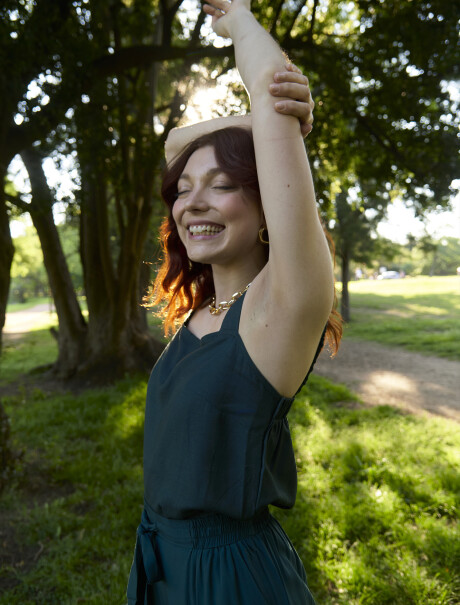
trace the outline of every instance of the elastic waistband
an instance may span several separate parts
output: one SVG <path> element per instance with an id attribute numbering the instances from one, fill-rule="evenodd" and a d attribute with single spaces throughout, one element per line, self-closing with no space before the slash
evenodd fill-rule
<path id="1" fill-rule="evenodd" d="M 145 512 L 158 537 L 185 547 L 200 548 L 208 548 L 230 544 L 258 533 L 269 523 L 272 518 L 267 507 L 263 509 L 250 519 L 238 520 L 219 514 L 210 514 L 188 519 L 180 520 L 165 518 L 154 511 L 149 505 L 145 503 Z"/>

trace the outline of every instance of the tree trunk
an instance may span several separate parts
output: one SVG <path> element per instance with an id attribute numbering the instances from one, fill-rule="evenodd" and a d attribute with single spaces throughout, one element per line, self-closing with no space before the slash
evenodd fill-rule
<path id="1" fill-rule="evenodd" d="M 106 381 L 132 371 L 149 371 L 165 346 L 149 335 L 144 312 L 140 305 L 142 255 L 152 207 L 142 199 L 128 206 L 128 219 L 122 230 L 121 244 L 116 272 L 110 252 L 110 236 L 106 187 L 103 171 L 98 171 L 92 166 L 82 168 L 81 230 L 80 237 L 84 279 L 89 315 L 87 342 L 87 360 L 79 369 L 80 374 L 93 382 Z"/>
<path id="2" fill-rule="evenodd" d="M 85 349 L 86 325 L 75 292 L 55 223 L 52 210 L 53 202 L 53 197 L 46 180 L 42 165 L 42 159 L 38 151 L 34 149 L 22 151 L 21 155 L 30 178 L 32 193 L 32 202 L 27 206 L 40 241 L 46 270 L 59 321 L 59 328 L 57 337 L 59 354 L 53 370 L 60 376 L 66 378 L 74 374 L 76 367 L 85 360 L 86 353 Z"/>
<path id="3" fill-rule="evenodd" d="M 6 308 L 8 299 L 10 283 L 10 273 L 14 252 L 14 248 L 9 227 L 9 220 L 5 201 L 4 182 L 6 170 L 4 166 L 0 165 L 0 355 L 2 350 L 2 331 L 5 323 L 6 315 Z"/>
<path id="4" fill-rule="evenodd" d="M 341 256 L 342 281 L 341 302 L 341 314 L 344 322 L 350 322 L 349 288 L 348 290 L 349 277 L 349 257 L 347 252 L 343 252 Z"/>

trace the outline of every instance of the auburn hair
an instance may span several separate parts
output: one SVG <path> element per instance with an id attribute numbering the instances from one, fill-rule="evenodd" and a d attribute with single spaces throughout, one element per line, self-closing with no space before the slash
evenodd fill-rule
<path id="1" fill-rule="evenodd" d="M 260 201 L 260 194 L 252 134 L 249 129 L 238 127 L 227 127 L 201 136 L 189 143 L 183 150 L 166 168 L 163 175 L 161 194 L 168 209 L 168 214 L 163 221 L 160 228 L 160 241 L 163 253 L 163 260 L 147 299 L 149 307 L 160 305 L 160 309 L 157 314 L 163 318 L 165 335 L 175 331 L 180 319 L 192 309 L 197 309 L 215 293 L 210 265 L 191 261 L 181 240 L 171 211 L 177 198 L 179 179 L 191 155 L 197 150 L 206 146 L 213 147 L 218 166 L 235 184 L 240 186 L 245 194 Z M 334 294 L 334 306 L 329 317 L 326 329 L 326 337 L 333 354 L 337 352 L 342 332 L 342 322 L 340 314 L 336 311 Z M 331 251 L 333 255 L 333 243 L 330 235 L 326 232 Z"/>

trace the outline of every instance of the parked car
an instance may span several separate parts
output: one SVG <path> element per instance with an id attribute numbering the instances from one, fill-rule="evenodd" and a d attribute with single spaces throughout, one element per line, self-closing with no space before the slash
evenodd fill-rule
<path id="1" fill-rule="evenodd" d="M 383 271 L 377 278 L 378 280 L 389 279 L 397 279 L 401 278 L 401 274 L 397 271 Z"/>

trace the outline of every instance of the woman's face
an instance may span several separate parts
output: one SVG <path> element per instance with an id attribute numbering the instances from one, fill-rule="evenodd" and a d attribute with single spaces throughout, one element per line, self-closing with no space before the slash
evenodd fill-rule
<path id="1" fill-rule="evenodd" d="M 254 254 L 254 260 L 263 259 L 266 252 L 258 239 L 258 232 L 263 223 L 261 203 L 244 195 L 240 186 L 234 185 L 229 176 L 222 172 L 217 163 L 213 147 L 207 146 L 196 150 L 190 157 L 178 182 L 178 196 L 173 208 L 173 217 L 177 226 L 179 235 L 186 249 L 190 260 L 202 263 L 228 266 L 247 261 Z"/>

